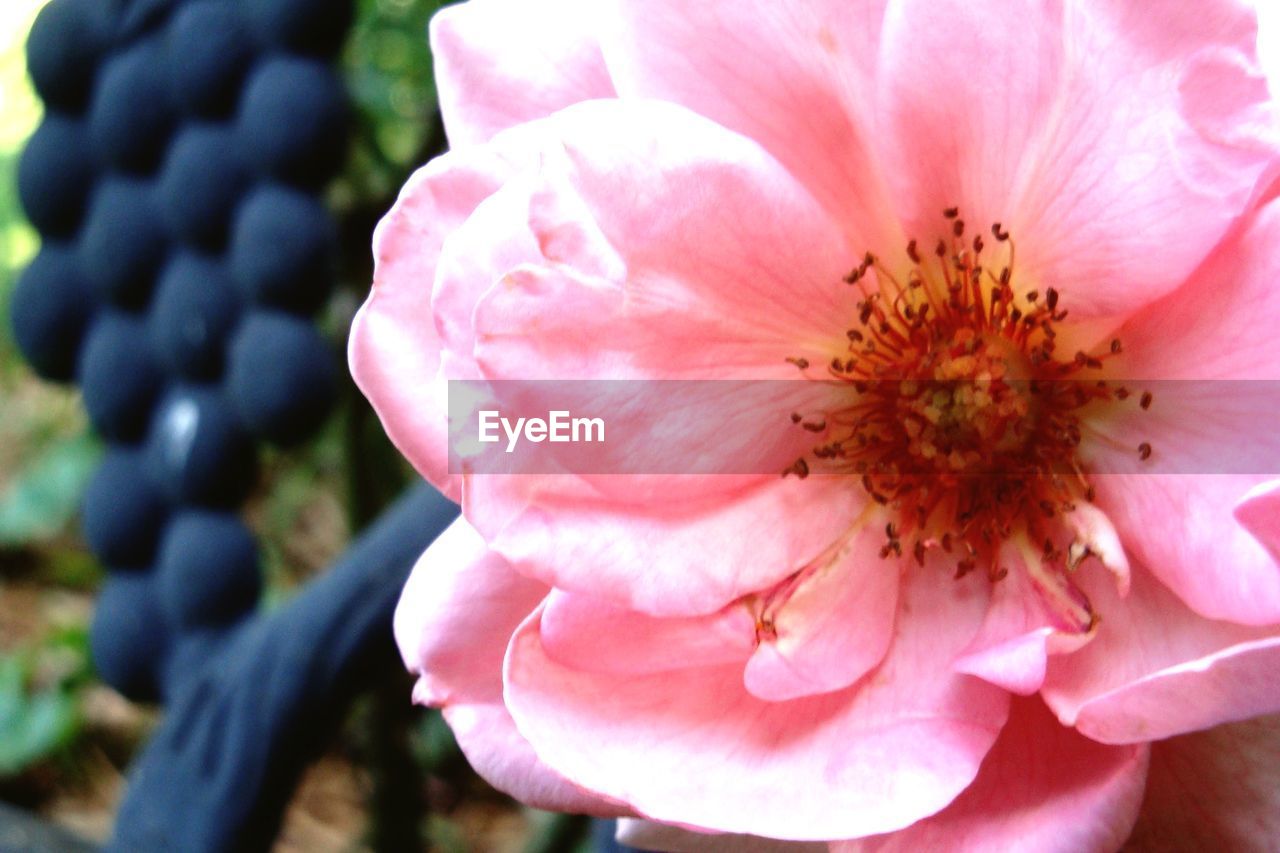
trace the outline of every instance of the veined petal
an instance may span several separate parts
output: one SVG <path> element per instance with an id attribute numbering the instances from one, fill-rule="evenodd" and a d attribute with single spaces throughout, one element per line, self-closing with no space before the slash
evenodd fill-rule
<path id="1" fill-rule="evenodd" d="M 906 0 L 891 5 L 882 32 L 882 61 L 879 71 L 885 167 L 907 232 L 930 244 L 940 225 L 938 211 L 955 204 L 979 231 L 1001 222 L 1017 244 L 1017 278 L 1024 289 L 1055 287 L 1074 317 L 1122 315 L 1177 287 L 1219 241 L 1257 195 L 1260 182 L 1275 170 L 1278 137 L 1264 79 L 1256 64 L 1253 10 L 1238 0 L 1215 0 L 1190 6 L 1177 0 L 1152 3 L 1008 0 L 977 4 L 956 0 Z"/>
<path id="2" fill-rule="evenodd" d="M 1280 435 L 1273 423 L 1280 401 L 1280 345 L 1268 319 L 1280 312 L 1280 252 L 1280 202 L 1271 202 L 1242 225 L 1179 290 L 1130 319 L 1116 334 L 1125 346 L 1109 372 L 1137 393 L 1149 379 L 1155 394 L 1148 410 L 1123 405 L 1090 422 L 1082 451 L 1090 468 L 1107 473 L 1095 478 L 1099 506 L 1109 515 L 1127 549 L 1195 610 L 1208 617 L 1252 624 L 1280 623 L 1280 568 L 1274 556 L 1233 515 L 1233 508 L 1253 488 L 1280 474 Z M 1151 459 L 1141 463 L 1135 450 L 1144 441 L 1152 447 Z"/>
<path id="3" fill-rule="evenodd" d="M 1043 683 L 1049 655 L 1075 651 L 1093 638 L 1095 627 L 1092 610 L 1059 567 L 1044 564 L 1041 556 L 1024 543 L 1011 543 L 1002 550 L 1002 561 L 1009 570 L 1007 576 L 994 584 L 989 607 L 981 629 L 957 659 L 955 665 L 957 671 L 977 676 L 1020 695 L 1029 695 L 1038 691 Z"/>
<path id="4" fill-rule="evenodd" d="M 655 97 L 684 105 L 758 142 L 817 198 L 858 249 L 903 245 L 873 144 L 877 131 L 873 106 L 881 24 L 887 0 L 818 0 L 802 3 L 777 3 L 766 0 L 714 0 L 694 4 L 665 1 L 613 0 L 601 34 L 607 63 L 621 96 Z"/>

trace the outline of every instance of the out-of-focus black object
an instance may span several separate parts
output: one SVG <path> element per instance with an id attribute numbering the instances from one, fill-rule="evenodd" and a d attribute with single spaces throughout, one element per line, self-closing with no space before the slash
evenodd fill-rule
<path id="1" fill-rule="evenodd" d="M 304 760 L 319 746 L 318 738 L 342 709 L 334 699 L 351 694 L 352 682 L 394 661 L 387 619 L 414 559 L 455 516 L 457 507 L 424 484 L 407 494 L 355 543 L 341 560 L 281 611 L 239 625 L 224 634 L 192 634 L 181 642 L 166 679 L 170 690 L 165 720 L 135 764 L 110 850 L 252 850 L 268 848 Z"/>
<path id="2" fill-rule="evenodd" d="M 337 230 L 319 195 L 345 159 L 349 104 L 332 62 L 351 23 L 353 0 L 50 0 L 32 27 L 27 64 L 47 112 L 18 164 L 18 196 L 42 238 L 42 250 L 17 284 L 10 309 L 17 343 L 37 372 L 48 379 L 80 384 L 88 416 L 109 447 L 85 495 L 82 518 L 88 546 L 109 570 L 89 633 L 93 658 L 102 678 L 131 698 L 167 703 L 164 722 L 133 768 L 111 847 L 118 850 L 243 850 L 269 847 L 299 773 L 357 689 L 398 667 L 389 636 L 392 610 L 414 559 L 455 514 L 456 507 L 423 485 L 402 498 L 333 567 L 280 610 L 253 615 L 262 587 L 257 544 L 238 512 L 256 482 L 260 443 L 290 446 L 311 436 L 328 415 L 338 391 L 337 354 L 311 322 L 333 287 Z"/>
<path id="3" fill-rule="evenodd" d="M 259 444 L 291 445 L 310 437 L 325 419 L 338 392 L 337 354 L 310 321 L 333 287 L 337 230 L 318 193 L 343 163 L 349 113 L 344 89 L 331 64 L 351 21 L 352 0 L 50 0 L 33 25 L 28 45 L 28 69 L 48 110 L 19 161 L 19 198 L 42 237 L 42 249 L 15 289 L 11 310 L 16 341 L 36 371 L 48 379 L 79 383 L 92 425 L 108 442 L 108 453 L 86 496 L 82 522 L 89 546 L 110 571 L 93 630 L 95 659 L 104 678 L 134 699 L 168 695 L 164 664 L 189 634 L 250 617 L 261 587 L 255 541 L 235 515 L 256 481 Z"/>

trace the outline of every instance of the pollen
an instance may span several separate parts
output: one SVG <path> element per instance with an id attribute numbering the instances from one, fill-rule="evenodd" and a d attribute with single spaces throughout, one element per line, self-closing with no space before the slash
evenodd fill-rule
<path id="1" fill-rule="evenodd" d="M 807 456 L 797 460 L 782 475 L 845 474 L 891 515 L 881 556 L 909 554 L 923 566 L 927 552 L 937 549 L 953 557 L 957 579 L 981 568 L 993 583 L 1008 575 L 999 563 L 1001 544 L 1015 537 L 1044 545 L 1046 559 L 1068 554 L 1072 543 L 1056 548 L 1064 516 L 1095 495 L 1077 454 L 1090 411 L 1129 399 L 1130 391 L 1105 379 L 1104 364 L 1124 351 L 1120 339 L 1109 340 L 1096 352 L 1059 352 L 1057 327 L 1068 317 L 1056 288 L 1017 292 L 1014 237 L 998 222 L 984 233 L 972 234 L 957 208 L 947 208 L 934 252 L 922 253 L 920 240 L 910 240 L 897 267 L 870 251 L 843 277 L 844 286 L 857 288 L 859 299 L 841 349 L 833 354 L 821 379 L 836 382 L 841 403 L 828 412 L 792 416 L 796 425 L 822 435 Z M 1152 394 L 1143 391 L 1137 403 L 1145 410 L 1151 405 Z M 1153 452 L 1145 441 L 1137 454 L 1145 461 Z M 809 360 L 790 358 L 804 372 Z M 1077 549 L 1073 566 L 1088 554 Z"/>

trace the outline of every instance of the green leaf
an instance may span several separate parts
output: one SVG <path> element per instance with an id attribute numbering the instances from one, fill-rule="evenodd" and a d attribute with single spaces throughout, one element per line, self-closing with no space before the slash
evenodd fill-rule
<path id="1" fill-rule="evenodd" d="M 9 488 L 0 497 L 0 547 L 22 545 L 47 539 L 62 531 L 76 513 L 84 487 L 96 464 L 100 454 L 99 443 L 87 432 L 69 439 L 58 441 L 39 452 L 23 470 L 19 471 Z"/>
<path id="2" fill-rule="evenodd" d="M 30 673 L 30 657 L 21 653 L 0 658 L 0 776 L 16 774 L 65 747 L 76 736 L 79 720 L 76 699 L 60 687 L 28 694 L 27 683 Z"/>

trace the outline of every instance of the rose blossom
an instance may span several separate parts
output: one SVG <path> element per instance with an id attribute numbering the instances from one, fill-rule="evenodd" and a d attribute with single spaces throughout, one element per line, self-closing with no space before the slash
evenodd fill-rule
<path id="1" fill-rule="evenodd" d="M 463 516 L 425 553 L 406 587 L 394 626 L 421 703 L 441 706 L 471 762 L 492 784 L 537 807 L 644 818 L 624 827 L 632 841 L 668 849 L 829 840 L 832 849 L 1115 849 L 1122 844 L 1259 846 L 1280 834 L 1280 745 L 1268 714 L 1280 711 L 1280 489 L 1267 473 L 1207 473 L 1237 448 L 1276 449 L 1274 411 L 1252 411 L 1220 381 L 1280 376 L 1280 201 L 1275 201 L 1276 127 L 1250 7 L 1234 1 L 834 0 L 702 3 L 475 0 L 437 14 L 430 30 L 450 150 L 412 177 L 375 236 L 376 281 L 351 335 L 351 368 L 392 438 L 424 476 L 462 504 Z M 832 391 L 798 426 L 731 413 L 736 438 L 785 451 L 787 476 L 484 476 L 449 473 L 446 379 L 824 379 Z M 1144 380 L 1186 380 L 1202 418 L 1145 391 Z M 985 394 L 936 398 L 907 383 L 890 394 L 873 380 L 956 382 Z M 1082 393 L 1029 399 L 1014 379 L 1060 380 Z M 1171 459 L 1200 460 L 1204 473 L 1161 469 Z M 977 475 L 990 459 L 1017 473 Z"/>

